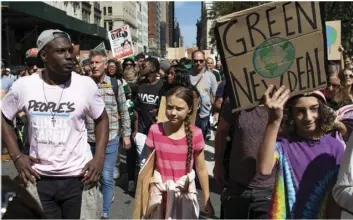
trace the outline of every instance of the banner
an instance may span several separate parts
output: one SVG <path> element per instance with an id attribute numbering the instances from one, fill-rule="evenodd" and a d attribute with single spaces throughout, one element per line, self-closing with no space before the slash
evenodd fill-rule
<path id="1" fill-rule="evenodd" d="M 321 17 L 319 2 L 274 2 L 221 17 L 216 20 L 216 38 L 225 72 L 231 98 L 233 112 L 238 110 L 247 109 L 258 105 L 269 85 L 272 84 L 278 88 L 283 85 L 290 89 L 292 95 L 309 92 L 313 90 L 325 87 L 327 83 L 325 65 L 326 53 L 324 24 Z"/>
<path id="2" fill-rule="evenodd" d="M 95 50 L 105 50 L 103 51 L 107 52 L 104 42 L 102 42 L 93 49 Z"/>
<path id="3" fill-rule="evenodd" d="M 341 60 L 341 52 L 339 52 L 339 48 L 341 44 L 341 21 L 339 20 L 335 20 L 337 21 L 327 21 L 326 24 L 326 34 L 327 48 L 327 52 L 328 60 Z"/>
<path id="4" fill-rule="evenodd" d="M 126 25 L 121 28 L 114 30 L 108 32 L 108 35 L 112 52 L 113 53 L 113 57 L 117 59 L 117 60 L 121 60 L 134 55 L 134 49 L 131 36 L 130 29 L 128 25 Z"/>

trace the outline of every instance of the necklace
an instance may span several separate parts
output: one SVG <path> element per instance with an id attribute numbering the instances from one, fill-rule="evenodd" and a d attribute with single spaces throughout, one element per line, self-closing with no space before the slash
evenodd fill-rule
<path id="1" fill-rule="evenodd" d="M 53 125 L 53 127 L 55 127 L 56 119 L 55 120 L 56 111 L 54 114 L 50 108 L 49 109 L 49 110 L 51 114 L 52 118 L 51 117 L 51 121 Z M 59 106 L 62 98 L 63 92 L 66 87 L 65 83 L 64 86 L 62 90 L 58 104 Z M 48 102 L 45 94 L 44 83 L 44 79 L 43 81 L 43 92 L 46 103 L 48 106 Z M 57 106 L 56 104 L 55 106 Z"/>

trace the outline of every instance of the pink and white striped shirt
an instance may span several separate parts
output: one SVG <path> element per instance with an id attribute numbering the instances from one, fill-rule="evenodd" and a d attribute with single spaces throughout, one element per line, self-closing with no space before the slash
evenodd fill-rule
<path id="1" fill-rule="evenodd" d="M 146 141 L 146 145 L 151 149 L 155 149 L 156 153 L 156 168 L 160 173 L 164 182 L 168 180 L 172 180 L 177 181 L 178 179 L 186 174 L 186 169 L 187 147 L 187 141 L 186 136 L 178 140 L 174 140 L 168 137 L 164 132 L 163 123 L 159 123 L 151 126 Z M 191 125 L 191 130 L 193 134 L 193 155 L 197 152 L 202 151 L 204 148 L 205 144 L 202 132 L 197 126 Z M 190 171 L 192 168 L 194 158 L 193 156 L 191 162 Z"/>

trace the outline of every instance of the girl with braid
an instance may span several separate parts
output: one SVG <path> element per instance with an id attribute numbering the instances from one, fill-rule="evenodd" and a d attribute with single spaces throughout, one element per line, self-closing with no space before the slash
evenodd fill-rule
<path id="1" fill-rule="evenodd" d="M 209 216 L 213 216 L 214 212 L 210 199 L 208 173 L 204 157 L 204 147 L 205 145 L 201 129 L 195 126 L 190 124 L 190 117 L 193 111 L 193 91 L 183 87 L 175 87 L 168 91 L 166 95 L 166 115 L 169 121 L 152 125 L 149 131 L 146 143 L 148 151 L 148 155 L 155 149 L 155 168 L 152 180 L 150 183 L 150 196 L 148 206 L 144 218 L 159 219 L 165 218 L 166 219 L 195 219 L 199 217 L 199 206 L 197 198 L 197 192 L 195 184 L 195 172 L 193 168 L 194 163 L 203 192 L 204 199 L 205 215 Z"/>

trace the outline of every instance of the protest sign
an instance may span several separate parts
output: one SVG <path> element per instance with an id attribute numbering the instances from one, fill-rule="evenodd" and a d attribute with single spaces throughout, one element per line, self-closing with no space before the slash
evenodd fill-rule
<path id="1" fill-rule="evenodd" d="M 114 30 L 108 32 L 108 36 L 110 43 L 111 48 L 113 55 L 117 60 L 121 60 L 134 55 L 134 49 L 131 36 L 130 29 L 128 25 L 126 25 L 121 28 Z"/>
<path id="2" fill-rule="evenodd" d="M 271 83 L 278 88 L 282 85 L 287 86 L 293 95 L 307 92 L 327 86 L 327 81 L 325 67 L 326 52 L 324 23 L 321 18 L 321 14 L 319 2 L 273 2 L 218 18 L 215 25 L 217 43 L 224 69 L 232 103 L 232 111 L 251 108 L 258 105 L 264 93 Z"/>
<path id="3" fill-rule="evenodd" d="M 327 54 L 328 60 L 340 60 L 341 58 L 341 53 L 339 50 L 339 48 L 341 44 L 341 21 L 339 20 L 335 20 L 337 21 L 326 21 L 326 32 L 327 50 Z"/>

